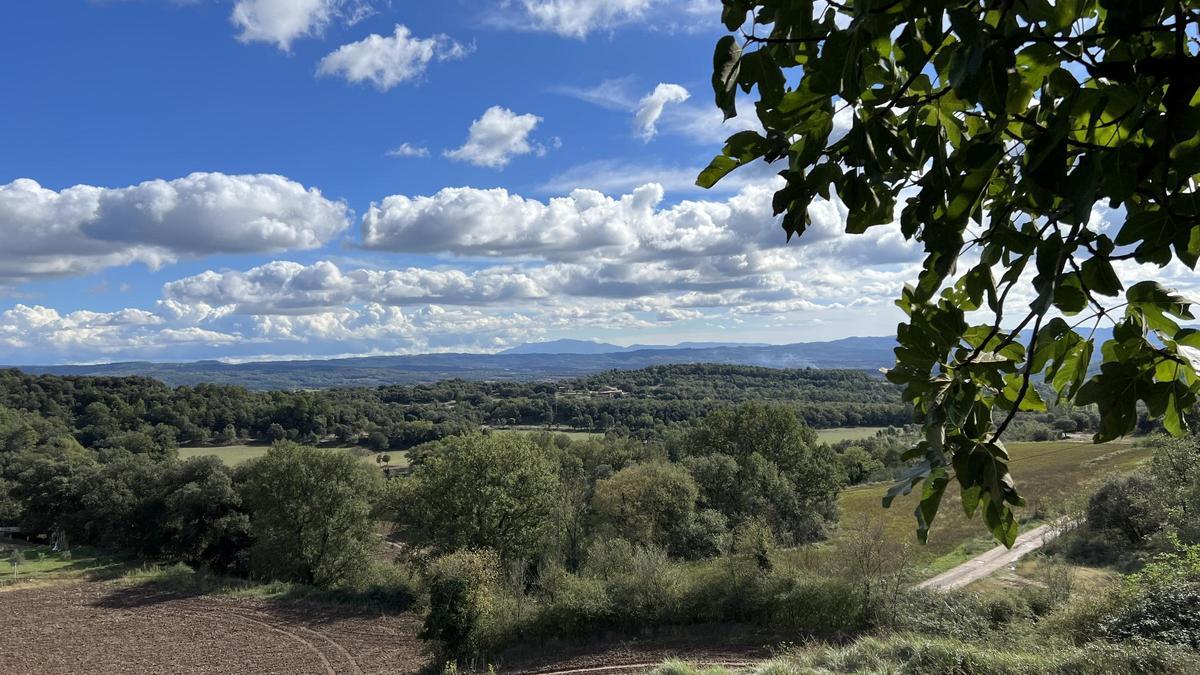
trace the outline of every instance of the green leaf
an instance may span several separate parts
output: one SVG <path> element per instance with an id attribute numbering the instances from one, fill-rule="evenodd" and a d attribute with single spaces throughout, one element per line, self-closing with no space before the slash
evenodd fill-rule
<path id="1" fill-rule="evenodd" d="M 743 131 L 733 135 L 728 139 L 722 154 L 715 157 L 710 164 L 697 176 L 696 185 L 703 188 L 710 188 L 731 171 L 762 156 L 766 148 L 766 139 L 756 132 L 752 131 Z"/>
<path id="2" fill-rule="evenodd" d="M 927 542 L 929 530 L 936 515 L 943 495 L 949 480 L 948 473 L 945 466 L 938 466 L 932 470 L 925 482 L 922 497 L 915 510 L 918 526 L 917 533 L 919 541 L 923 544 Z"/>
<path id="3" fill-rule="evenodd" d="M 742 50 L 733 36 L 725 36 L 718 41 L 714 54 L 712 83 L 717 107 L 723 111 L 726 120 L 736 116 L 736 87 L 740 74 L 740 64 L 742 57 Z"/>

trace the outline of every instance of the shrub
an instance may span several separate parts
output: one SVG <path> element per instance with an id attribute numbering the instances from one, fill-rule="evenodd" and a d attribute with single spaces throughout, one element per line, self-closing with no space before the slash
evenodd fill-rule
<path id="1" fill-rule="evenodd" d="M 1106 617 L 1102 624 L 1102 632 L 1108 640 L 1121 641 L 1139 638 L 1200 649 L 1200 582 L 1176 582 L 1156 586 L 1151 589 L 1143 589 L 1121 603 L 1113 614 Z"/>
<path id="2" fill-rule="evenodd" d="M 992 628 L 999 628 L 1016 621 L 1030 618 L 1034 613 L 1029 602 L 1022 595 L 1016 595 L 1008 593 L 1001 593 L 984 597 L 982 601 L 983 610 Z"/>
<path id="3" fill-rule="evenodd" d="M 576 576 L 559 569 L 544 577 L 543 587 L 547 600 L 535 628 L 538 634 L 545 637 L 580 637 L 612 625 L 617 610 L 603 581 L 597 578 Z"/>
<path id="4" fill-rule="evenodd" d="M 1089 529 L 1098 531 L 1109 530 L 1117 531 L 1131 544 L 1138 544 L 1154 529 L 1147 521 L 1147 503 L 1153 486 L 1147 478 L 1139 474 L 1132 475 L 1112 477 L 1107 480 L 1092 494 L 1087 507 L 1087 524 Z"/>
<path id="5" fill-rule="evenodd" d="M 489 595 L 494 593 L 500 574 L 500 563 L 495 553 L 489 550 L 477 551 L 461 551 L 444 556 L 431 563 L 428 572 L 429 606 L 420 635 L 421 639 L 434 642 L 443 656 L 456 659 L 485 649 L 490 646 L 476 634 L 489 600 Z"/>

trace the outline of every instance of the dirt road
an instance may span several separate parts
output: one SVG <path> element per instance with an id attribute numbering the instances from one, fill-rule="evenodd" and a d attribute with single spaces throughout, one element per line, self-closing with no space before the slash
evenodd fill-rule
<path id="1" fill-rule="evenodd" d="M 1015 562 L 1022 557 L 1038 549 L 1064 531 L 1069 523 L 1065 518 L 1033 529 L 1020 535 L 1011 549 L 999 546 L 918 585 L 921 589 L 948 590 L 963 587 Z"/>

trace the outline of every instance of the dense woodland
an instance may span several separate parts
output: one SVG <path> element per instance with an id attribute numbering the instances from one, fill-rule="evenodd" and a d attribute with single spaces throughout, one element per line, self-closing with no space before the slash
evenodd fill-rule
<path id="1" fill-rule="evenodd" d="M 754 367 L 691 365 L 655 367 L 638 371 L 615 371 L 585 378 L 554 382 L 485 382 L 450 380 L 433 384 L 357 389 L 258 392 L 235 386 L 213 385 L 171 388 L 155 380 L 139 378 L 29 376 L 14 370 L 0 372 L 0 405 L 58 419 L 77 430 L 84 446 L 115 446 L 132 442 L 163 445 L 172 434 L 179 444 L 233 443 L 237 439 L 267 441 L 287 439 L 313 443 L 333 439 L 352 444 L 374 433 L 383 434 L 390 449 L 403 449 L 479 426 L 552 426 L 647 436 L 688 424 L 725 405 L 751 399 L 789 405 L 807 426 L 821 427 L 903 425 L 911 415 L 892 385 L 859 371 L 781 370 Z"/>
<path id="2" fill-rule="evenodd" d="M 176 445 L 230 444 L 244 441 L 363 444 L 374 450 L 401 450 L 480 427 L 529 426 L 586 430 L 656 440 L 728 405 L 750 400 L 782 405 L 791 409 L 802 423 L 814 428 L 857 426 L 901 426 L 911 421 L 911 411 L 894 386 L 863 371 L 798 369 L 792 370 L 716 365 L 678 365 L 603 373 L 579 379 L 550 382 L 485 382 L 453 380 L 421 385 L 311 391 L 255 391 L 232 385 L 201 385 L 172 388 L 152 379 L 136 377 L 80 377 L 32 376 L 14 370 L 0 371 L 0 405 L 61 421 L 86 448 L 122 447 L 135 452 L 167 452 Z M 1090 431 L 1096 424 L 1095 412 L 1082 407 L 1021 416 L 1012 437 L 1042 440 L 1063 433 Z"/>

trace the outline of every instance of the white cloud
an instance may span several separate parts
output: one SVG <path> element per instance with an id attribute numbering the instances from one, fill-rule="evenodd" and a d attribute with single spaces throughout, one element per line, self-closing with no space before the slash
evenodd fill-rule
<path id="1" fill-rule="evenodd" d="M 109 313 L 78 311 L 62 315 L 57 310 L 39 305 L 31 306 L 19 304 L 0 314 L 0 345 L 17 350 L 28 350 L 49 354 L 56 353 L 73 354 L 77 360 L 82 354 L 94 357 L 120 353 L 124 350 L 134 353 L 140 349 L 191 342 L 207 345 L 225 344 L 236 340 L 233 336 L 194 327 L 180 329 L 165 327 L 161 318 L 143 310 L 127 309 Z"/>
<path id="2" fill-rule="evenodd" d="M 548 293 L 533 275 L 513 268 L 497 267 L 470 273 L 452 269 L 409 268 L 401 270 L 356 269 L 344 272 L 333 262 L 323 261 L 308 266 L 286 261 L 275 261 L 244 271 L 206 272 L 166 284 L 163 292 L 166 299 L 178 306 L 223 307 L 226 314 L 277 315 L 300 315 L 356 304 L 408 305 L 434 303 L 461 305 L 490 304 L 545 297 Z"/>
<path id="3" fill-rule="evenodd" d="M 642 19 L 654 5 L 659 4 L 658 0 L 519 0 L 518 5 L 523 18 L 507 22 L 511 25 L 527 27 L 534 30 L 554 33 L 565 37 L 582 38 L 593 32 L 607 30 Z"/>
<path id="4" fill-rule="evenodd" d="M 536 152 L 542 154 L 545 149 L 530 142 L 529 136 L 541 121 L 541 117 L 531 114 L 518 114 L 500 106 L 493 106 L 471 124 L 465 144 L 456 149 L 445 152 L 445 156 L 456 161 L 464 161 L 481 167 L 502 168 L 515 156 Z"/>
<path id="5" fill-rule="evenodd" d="M 415 146 L 405 141 L 399 146 L 387 152 L 385 156 L 404 158 L 424 158 L 429 156 L 429 151 L 426 147 L 420 146 Z"/>
<path id="6" fill-rule="evenodd" d="M 433 60 L 443 61 L 461 59 L 469 53 L 471 49 L 445 35 L 440 34 L 425 38 L 414 37 L 405 25 L 396 24 L 393 35 L 385 37 L 377 34 L 372 34 L 362 40 L 344 45 L 326 56 L 318 63 L 317 75 L 336 75 L 354 83 L 369 82 L 381 91 L 386 91 L 399 84 L 419 79 Z"/>
<path id="7" fill-rule="evenodd" d="M 340 18 L 352 24 L 370 11 L 369 5 L 359 0 L 235 0 L 230 20 L 240 31 L 238 39 L 243 42 L 266 42 L 276 44 L 281 50 L 289 51 L 293 42 L 299 38 L 320 36 L 333 21 Z"/>
<path id="8" fill-rule="evenodd" d="M 657 133 L 656 125 L 663 112 L 665 106 L 669 103 L 682 103 L 690 97 L 689 91 L 680 85 L 668 83 L 659 83 L 655 89 L 640 100 L 635 115 L 636 124 L 639 135 L 644 141 L 650 141 Z"/>
<path id="9" fill-rule="evenodd" d="M 616 199 L 593 190 L 580 190 L 544 202 L 512 194 L 503 189 L 446 188 L 431 196 L 409 197 L 395 194 L 372 206 L 363 219 L 363 242 L 369 248 L 402 252 L 445 252 L 465 256 L 538 257 L 553 261 L 662 259 L 675 261 L 692 256 L 733 255 L 785 246 L 785 240 L 770 207 L 776 182 L 749 185 L 725 201 L 690 200 L 660 209 L 665 190 L 658 184 L 643 185 Z M 805 247 L 840 236 L 844 219 L 836 207 L 819 200 L 809 209 L 815 222 L 802 241 Z"/>
<path id="10" fill-rule="evenodd" d="M 595 86 L 587 87 L 580 87 L 567 85 L 553 87 L 551 91 L 568 96 L 609 109 L 622 110 L 632 110 L 637 106 L 637 101 L 630 93 L 634 78 L 633 74 L 623 77 L 604 80 Z"/>
<path id="11" fill-rule="evenodd" d="M 196 173 L 174 180 L 154 180 L 119 189 L 79 185 L 54 192 L 27 178 L 0 186 L 0 237 L 5 243 L 0 249 L 0 279 L 21 280 L 40 277 L 84 274 L 106 267 L 139 262 L 155 268 L 179 258 L 226 253 L 267 253 L 318 248 L 340 234 L 349 224 L 350 209 L 343 203 L 327 199 L 318 191 L 277 175 L 228 175 L 216 173 Z"/>
<path id="12" fill-rule="evenodd" d="M 661 83 L 650 93 L 640 98 L 632 93 L 634 77 L 630 76 L 604 80 L 592 87 L 558 86 L 553 91 L 611 110 L 626 110 L 635 113 L 635 127 L 640 137 L 647 141 L 661 131 L 683 138 L 697 144 L 713 146 L 715 152 L 729 135 L 744 130 L 763 130 L 756 116 L 745 111 L 738 116 L 725 121 L 722 112 L 709 102 L 684 103 L 691 98 L 687 89 L 677 84 Z"/>

